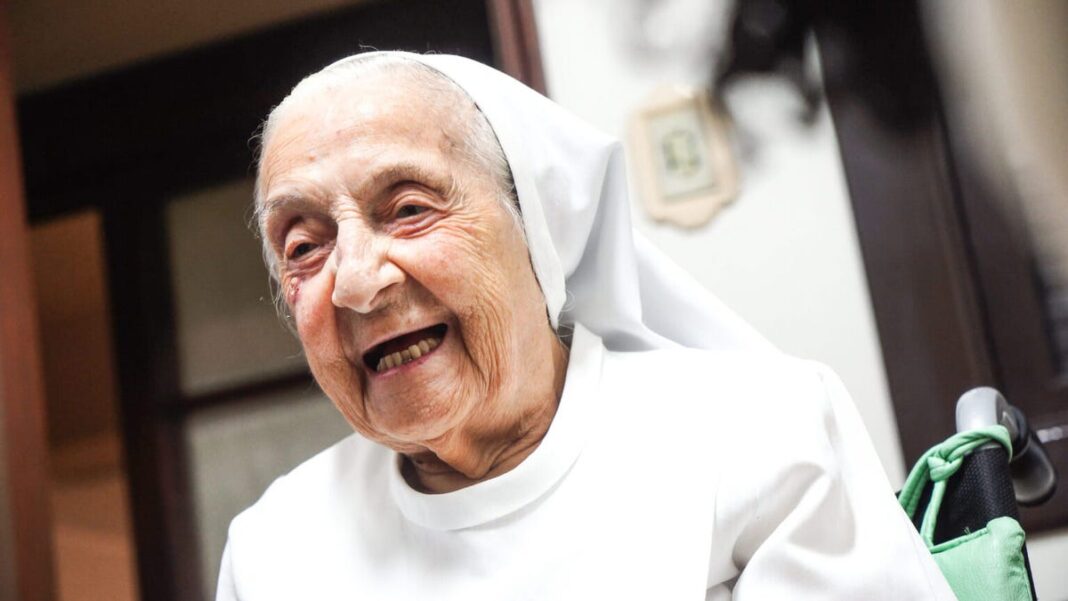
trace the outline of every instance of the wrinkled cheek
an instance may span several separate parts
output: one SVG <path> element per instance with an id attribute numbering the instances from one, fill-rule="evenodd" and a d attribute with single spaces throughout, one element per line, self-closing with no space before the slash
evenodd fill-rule
<path id="1" fill-rule="evenodd" d="M 333 307 L 329 287 L 317 278 L 309 279 L 294 279 L 287 284 L 286 295 L 300 339 L 305 349 L 305 353 L 313 371 L 318 372 L 318 367 L 335 363 L 341 359 L 341 351 L 338 347 Z"/>
<path id="2" fill-rule="evenodd" d="M 513 338 L 517 334 L 514 311 L 516 301 L 507 285 L 498 274 L 486 268 L 484 263 L 480 263 L 467 278 L 458 280 L 478 282 L 477 293 L 462 311 L 465 324 L 465 341 L 491 390 L 498 391 L 512 381 L 516 366 L 512 359 L 514 354 L 522 349 L 523 341 Z"/>
<path id="3" fill-rule="evenodd" d="M 313 375 L 324 392 L 352 426 L 366 436 L 374 438 L 375 434 L 363 414 L 363 385 L 362 376 L 349 362 L 344 352 L 339 333 L 336 311 L 332 301 L 332 278 L 327 274 L 318 274 L 287 286 L 286 293 L 299 337 L 304 348 L 306 358 Z"/>

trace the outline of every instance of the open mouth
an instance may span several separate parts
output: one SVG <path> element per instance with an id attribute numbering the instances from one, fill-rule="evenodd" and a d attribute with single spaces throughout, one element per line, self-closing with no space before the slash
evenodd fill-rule
<path id="1" fill-rule="evenodd" d="M 431 352 L 440 345 L 447 331 L 447 325 L 442 323 L 426 328 L 405 334 L 389 340 L 375 346 L 364 355 L 363 360 L 367 367 L 377 373 L 382 373 L 391 369 L 411 362 Z"/>

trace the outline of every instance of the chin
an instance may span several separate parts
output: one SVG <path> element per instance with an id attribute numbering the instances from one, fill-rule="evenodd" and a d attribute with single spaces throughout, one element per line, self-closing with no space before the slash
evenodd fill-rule
<path id="1" fill-rule="evenodd" d="M 397 444 L 418 445 L 425 441 L 435 440 L 447 435 L 459 425 L 463 407 L 457 404 L 454 399 L 436 399 L 430 395 L 426 396 L 414 394 L 404 399 L 392 399 L 369 402 L 367 407 L 370 420 L 374 428 L 380 435 Z"/>

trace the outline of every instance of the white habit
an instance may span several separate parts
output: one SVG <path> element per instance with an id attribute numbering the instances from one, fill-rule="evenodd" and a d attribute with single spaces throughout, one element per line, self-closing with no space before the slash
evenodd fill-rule
<path id="1" fill-rule="evenodd" d="M 575 327 L 564 389 L 553 423 L 537 449 L 512 471 L 453 493 L 429 495 L 412 490 L 401 477 L 397 455 L 354 434 L 276 481 L 256 504 L 232 521 L 219 584 L 218 601 L 489 600 L 851 600 L 954 599 L 953 595 L 893 495 L 862 424 L 837 377 L 817 365 L 785 357 L 638 234 L 630 225 L 625 166 L 620 145 L 518 82 L 486 66 L 455 56 L 370 53 L 371 57 L 415 60 L 441 73 L 468 93 L 492 126 L 511 168 L 531 259 L 553 327 Z M 328 69 L 343 69 L 358 57 L 341 61 Z"/>
<path id="2" fill-rule="evenodd" d="M 564 600 L 625 599 L 850 600 L 955 599 L 895 499 L 856 412 L 838 379 L 821 366 L 775 354 L 674 348 L 640 352 L 607 351 L 599 338 L 578 324 L 575 329 L 565 387 L 556 417 L 540 446 L 517 469 L 454 493 L 427 495 L 410 488 L 401 477 L 397 455 L 354 434 L 276 481 L 256 504 L 232 521 L 219 584 L 218 601 L 369 600 Z"/>

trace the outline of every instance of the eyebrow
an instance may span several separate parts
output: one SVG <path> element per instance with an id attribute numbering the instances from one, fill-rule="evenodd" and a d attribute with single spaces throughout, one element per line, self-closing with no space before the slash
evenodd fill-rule
<path id="1" fill-rule="evenodd" d="M 268 229 L 268 222 L 274 214 L 287 210 L 295 212 L 317 211 L 321 213 L 322 209 L 320 204 L 299 194 L 291 193 L 285 193 L 270 198 L 254 210 L 254 218 L 258 229 L 265 238 L 269 239 L 272 233 Z"/>
<path id="2" fill-rule="evenodd" d="M 449 195 L 455 188 L 455 181 L 450 172 L 440 173 L 413 162 L 404 162 L 392 163 L 377 171 L 355 191 L 354 196 L 358 198 L 369 195 L 377 197 L 383 192 L 388 191 L 400 184 L 411 180 L 425 185 L 444 197 Z M 261 226 L 274 214 L 283 210 L 302 211 L 314 210 L 322 213 L 324 207 L 318 202 L 298 193 L 282 193 L 276 196 L 270 197 L 256 211 L 256 217 Z"/>
<path id="3" fill-rule="evenodd" d="M 454 187 L 454 181 L 450 172 L 440 173 L 417 163 L 405 161 L 390 164 L 379 170 L 366 181 L 357 191 L 357 196 L 363 196 L 368 192 L 375 195 L 391 189 L 404 182 L 411 181 L 423 184 L 444 196 L 448 194 Z"/>

